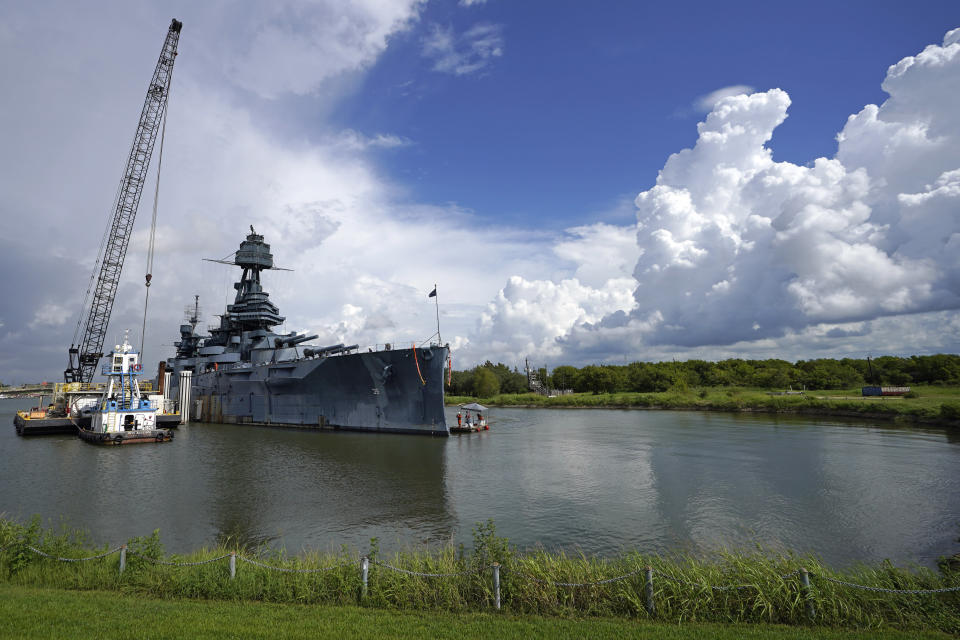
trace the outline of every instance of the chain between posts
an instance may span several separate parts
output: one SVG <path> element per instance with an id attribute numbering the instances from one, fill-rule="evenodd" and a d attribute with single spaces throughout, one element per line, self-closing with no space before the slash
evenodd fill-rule
<path id="1" fill-rule="evenodd" d="M 408 570 L 396 567 L 383 562 L 372 559 L 368 559 L 370 563 L 379 566 L 401 573 L 422 577 L 452 577 L 468 575 L 479 573 L 479 570 L 474 569 L 461 572 L 449 573 L 425 573 Z"/>
<path id="2" fill-rule="evenodd" d="M 150 563 L 155 564 L 169 566 L 198 566 L 211 563 L 230 557 L 231 554 L 227 554 L 206 560 L 194 562 L 179 562 L 165 561 L 148 557 L 148 556 L 132 551 L 128 550 L 128 554 L 137 556 Z"/>
<path id="3" fill-rule="evenodd" d="M 642 568 L 635 571 L 619 576 L 598 581 L 582 583 L 564 582 L 560 582 L 549 580 L 543 580 L 535 578 L 527 574 L 519 572 L 515 574 L 527 580 L 540 584 L 552 584 L 558 586 L 578 587 L 595 586 L 617 582 L 634 576 L 644 572 L 646 570 Z"/>
<path id="4" fill-rule="evenodd" d="M 98 555 L 80 558 L 66 558 L 50 555 L 30 545 L 23 545 L 27 548 L 41 556 L 63 562 L 79 562 L 103 558 L 113 554 L 121 550 L 121 546 Z"/>
<path id="5" fill-rule="evenodd" d="M 940 593 L 955 592 L 960 591 L 960 586 L 935 589 L 905 590 L 901 589 L 892 589 L 860 585 L 828 577 L 828 576 L 810 573 L 810 577 L 816 577 L 832 583 L 868 591 L 884 593 L 907 594 L 916 595 Z"/>
<path id="6" fill-rule="evenodd" d="M 238 554 L 237 558 L 243 561 L 256 566 L 276 571 L 291 573 L 300 573 L 305 574 L 326 572 L 353 565 L 353 563 L 343 563 L 327 567 L 312 569 L 301 569 L 280 567 L 266 564 Z"/>
<path id="7" fill-rule="evenodd" d="M 752 588 L 760 590 L 758 586 L 754 584 L 732 585 L 721 586 L 707 585 L 690 581 L 675 577 L 662 571 L 659 575 L 664 578 L 670 581 L 696 587 L 702 589 L 710 589 L 716 591 L 724 591 L 748 589 Z"/>

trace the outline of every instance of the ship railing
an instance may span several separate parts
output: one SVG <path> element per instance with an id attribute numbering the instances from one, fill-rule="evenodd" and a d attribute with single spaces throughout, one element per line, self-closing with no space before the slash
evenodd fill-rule
<path id="1" fill-rule="evenodd" d="M 411 340 L 400 340 L 392 342 L 382 343 L 378 343 L 358 348 L 359 352 L 374 352 L 409 349 L 415 345 L 419 348 L 425 348 L 435 346 L 442 346 L 440 343 L 433 340 L 436 336 L 432 336 L 424 340 L 415 341 Z"/>
<path id="2" fill-rule="evenodd" d="M 400 350 L 409 347 L 409 342 L 405 341 L 395 342 L 379 343 L 367 346 L 367 350 L 375 352 L 396 350 Z"/>
<path id="3" fill-rule="evenodd" d="M 94 383 L 73 382 L 69 383 L 55 383 L 55 392 L 58 396 L 68 393 L 102 392 L 106 386 L 103 382 Z"/>

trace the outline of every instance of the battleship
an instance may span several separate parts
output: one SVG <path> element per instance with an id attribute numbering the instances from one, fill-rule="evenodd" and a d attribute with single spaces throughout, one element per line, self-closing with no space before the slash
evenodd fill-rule
<path id="1" fill-rule="evenodd" d="M 273 329 L 285 321 L 261 285 L 261 272 L 275 268 L 269 244 L 252 227 L 231 261 L 219 261 L 242 268 L 240 280 L 234 284 L 236 296 L 207 336 L 197 334 L 198 312 L 181 325 L 175 356 L 160 364 L 165 398 L 178 398 L 182 421 L 368 431 L 449 436 L 444 413 L 444 376 L 449 357 L 449 345 L 408 346 L 386 345 L 361 349 L 358 344 L 319 346 L 307 344 L 319 336 L 296 333 L 276 333 Z"/>

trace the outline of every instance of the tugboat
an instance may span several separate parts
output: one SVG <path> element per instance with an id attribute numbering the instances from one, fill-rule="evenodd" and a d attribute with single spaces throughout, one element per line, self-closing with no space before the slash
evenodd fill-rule
<path id="1" fill-rule="evenodd" d="M 108 379 L 101 397 L 91 416 L 90 428 L 78 428 L 79 437 L 90 444 L 113 445 L 172 441 L 173 431 L 157 428 L 157 417 L 159 410 L 157 404 L 141 394 L 138 379 L 142 372 L 142 366 L 139 361 L 140 353 L 134 350 L 125 336 L 123 345 L 117 345 L 108 357 L 108 362 L 103 365 L 102 372 Z"/>

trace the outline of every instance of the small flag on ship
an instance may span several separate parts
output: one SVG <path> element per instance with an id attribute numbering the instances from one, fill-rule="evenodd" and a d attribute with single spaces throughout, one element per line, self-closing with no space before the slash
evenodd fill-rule
<path id="1" fill-rule="evenodd" d="M 436 297 L 437 295 L 437 291 L 436 284 L 432 291 L 428 294 L 428 297 Z"/>

